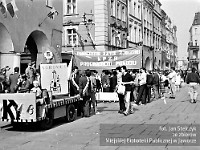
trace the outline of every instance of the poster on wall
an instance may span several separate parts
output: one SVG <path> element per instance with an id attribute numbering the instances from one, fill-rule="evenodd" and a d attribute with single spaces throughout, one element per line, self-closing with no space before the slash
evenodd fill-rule
<path id="1" fill-rule="evenodd" d="M 0 119 L 5 120 L 12 120 L 29 121 L 35 121 L 36 119 L 36 98 L 35 93 L 19 93 L 11 94 L 7 93 L 9 94 L 1 94 L 0 97 Z"/>
<path id="2" fill-rule="evenodd" d="M 78 69 L 84 70 L 88 69 L 93 70 L 109 70 L 114 69 L 118 66 L 122 66 L 124 65 L 129 69 L 139 69 L 141 66 L 142 53 L 140 48 L 135 48 L 133 49 L 128 49 L 112 51 L 86 51 L 76 52 L 75 55 L 76 61 L 76 65 L 80 68 Z"/>
<path id="3" fill-rule="evenodd" d="M 68 68 L 66 63 L 59 63 L 55 64 L 42 64 L 40 65 L 41 77 L 41 85 L 42 89 L 46 89 L 52 91 L 53 96 L 54 95 L 67 94 L 69 93 L 68 86 L 68 77 L 67 79 L 68 73 Z"/>

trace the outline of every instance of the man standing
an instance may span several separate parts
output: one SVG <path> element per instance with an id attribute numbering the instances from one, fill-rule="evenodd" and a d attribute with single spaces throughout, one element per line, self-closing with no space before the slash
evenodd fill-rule
<path id="1" fill-rule="evenodd" d="M 126 109 L 124 99 L 124 95 L 120 94 L 118 94 L 119 102 L 119 109 L 118 113 L 123 113 Z M 117 67 L 116 69 L 117 75 L 117 85 L 118 83 L 117 87 L 120 83 L 121 85 L 122 79 L 121 67 Z"/>
<path id="2" fill-rule="evenodd" d="M 155 69 L 155 72 L 153 74 L 153 87 L 155 94 L 156 101 L 159 97 L 159 86 L 160 78 L 158 73 Z"/>
<path id="3" fill-rule="evenodd" d="M 28 80 L 29 80 L 31 85 L 32 85 L 35 77 L 34 76 L 34 71 L 32 67 L 32 63 L 28 63 L 28 66 L 25 71 L 25 75 L 26 75 Z"/>
<path id="4" fill-rule="evenodd" d="M 83 110 L 82 109 L 83 115 L 84 117 L 88 117 L 90 116 L 89 107 L 90 94 L 91 90 L 91 82 L 89 78 L 90 76 L 90 71 L 87 70 L 86 72 L 82 71 L 81 74 L 81 76 L 79 80 L 79 91 L 80 95 L 83 100 L 82 102 L 82 106 Z"/>
<path id="5" fill-rule="evenodd" d="M 176 75 L 175 68 L 173 67 L 171 67 L 171 71 L 169 75 L 168 74 L 170 87 L 171 93 L 170 99 L 171 97 L 171 99 L 175 99 L 176 92 L 175 91 L 175 87 Z"/>
<path id="6" fill-rule="evenodd" d="M 15 93 L 17 89 L 17 85 L 20 74 L 19 73 L 19 67 L 15 67 L 14 70 L 14 74 L 11 74 L 9 77 L 10 91 L 10 93 Z"/>
<path id="7" fill-rule="evenodd" d="M 150 103 L 151 95 L 151 88 L 153 84 L 153 76 L 151 71 L 148 71 L 147 74 L 147 79 L 146 83 L 147 81 L 146 85 L 147 83 L 146 96 L 144 97 L 147 97 L 147 103 Z"/>
<path id="8" fill-rule="evenodd" d="M 145 96 L 143 95 L 146 95 L 146 84 L 147 78 L 146 69 L 145 68 L 141 68 L 140 71 L 141 73 L 138 78 L 139 82 L 139 87 L 140 85 L 139 89 L 138 96 L 135 104 L 138 105 L 139 105 L 139 104 L 142 98 L 142 104 L 145 104 L 146 102 Z"/>
<path id="9" fill-rule="evenodd" d="M 125 85 L 125 89 L 126 93 L 125 92 L 124 99 L 125 99 L 127 103 L 127 107 L 124 113 L 125 117 L 126 116 L 130 113 L 132 113 L 132 108 L 130 100 L 131 92 L 132 90 L 133 78 L 127 71 L 127 70 L 126 66 L 122 66 L 121 68 L 122 76 L 122 83 L 120 84 Z"/>
<path id="10" fill-rule="evenodd" d="M 96 78 L 94 72 L 91 72 L 91 76 L 89 78 L 91 82 L 90 85 L 91 83 L 90 87 L 91 85 L 91 90 L 90 97 L 91 95 L 90 107 L 90 111 L 91 109 L 91 104 L 92 104 L 94 112 L 95 115 L 97 111 L 96 104 L 96 86 L 97 88 L 96 83 Z"/>
<path id="11" fill-rule="evenodd" d="M 105 70 L 105 73 L 102 77 L 103 93 L 104 92 L 109 92 L 110 88 L 110 82 L 109 75 L 109 71 L 107 70 Z"/>
<path id="12" fill-rule="evenodd" d="M 78 68 L 79 67 L 75 66 L 73 68 L 72 76 L 71 74 L 70 87 L 71 87 L 70 90 L 70 95 L 73 96 L 79 93 L 78 90 L 79 92 L 79 87 L 78 83 L 79 85 L 79 80 L 80 76 L 79 75 Z"/>

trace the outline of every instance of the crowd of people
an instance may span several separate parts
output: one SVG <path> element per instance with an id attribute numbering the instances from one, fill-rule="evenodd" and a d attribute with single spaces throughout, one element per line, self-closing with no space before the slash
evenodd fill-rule
<path id="1" fill-rule="evenodd" d="M 175 99 L 176 93 L 180 91 L 181 84 L 185 82 L 189 85 L 189 92 L 191 99 L 191 103 L 196 103 L 197 95 L 197 86 L 200 82 L 199 74 L 195 68 L 189 69 L 185 72 L 177 70 L 173 67 L 167 71 L 160 71 L 156 70 L 152 71 L 146 70 L 145 68 L 141 68 L 138 70 L 129 70 L 124 66 L 120 66 L 115 69 L 111 71 L 103 70 L 100 76 L 96 70 L 91 70 L 79 71 L 78 67 L 74 65 L 70 80 L 70 95 L 72 96 L 78 94 L 80 94 L 82 100 L 83 100 L 80 104 L 81 112 L 83 116 L 88 117 L 93 112 L 94 114 L 98 113 L 97 109 L 96 92 L 117 92 L 119 100 L 119 110 L 118 112 L 123 114 L 126 116 L 129 114 L 133 113 L 133 106 L 145 105 L 153 100 L 163 99 L 166 104 L 166 93 L 170 94 L 170 99 Z M 35 67 L 35 63 L 29 63 L 25 71 L 25 74 L 19 74 L 19 67 L 14 67 L 14 73 L 9 75 L 9 77 L 6 76 L 6 72 L 10 69 L 8 66 L 2 69 L 0 73 L 0 93 L 16 93 L 31 92 L 36 92 L 36 97 L 40 98 L 42 94 L 40 87 L 40 75 L 39 71 Z M 124 85 L 124 93 L 119 93 L 119 87 Z"/>
<path id="2" fill-rule="evenodd" d="M 176 93 L 180 91 L 180 88 L 185 82 L 189 84 L 189 93 L 191 97 L 191 103 L 195 103 L 197 96 L 197 84 L 200 83 L 199 75 L 195 69 L 196 68 L 189 69 L 185 72 L 181 70 L 177 70 L 173 67 L 169 70 L 165 71 L 161 71 L 157 70 L 151 71 L 142 68 L 138 70 L 128 70 L 125 66 L 121 66 L 111 71 L 107 70 L 103 70 L 100 76 L 97 71 L 93 71 L 89 70 L 78 72 L 78 67 L 75 67 L 72 76 L 71 80 L 71 84 L 73 88 L 71 88 L 71 94 L 80 94 L 83 99 L 84 103 L 83 104 L 83 109 L 89 103 L 88 109 L 91 110 L 91 103 L 95 112 L 97 112 L 95 93 L 100 91 L 103 92 L 117 92 L 119 100 L 119 113 L 126 115 L 133 113 L 133 107 L 136 106 L 145 105 L 153 100 L 163 99 L 166 104 L 166 94 L 170 95 L 169 99 L 175 99 Z M 124 94 L 118 93 L 118 89 L 119 85 L 125 85 L 125 90 Z M 91 83 L 92 89 L 88 90 L 87 89 Z"/>
<path id="3" fill-rule="evenodd" d="M 36 63 L 29 63 L 26 69 L 24 74 L 20 74 L 19 71 L 19 67 L 15 67 L 14 70 L 13 74 L 12 72 L 7 78 L 6 72 L 10 70 L 10 69 L 8 66 L 2 69 L 1 68 L 0 79 L 0 93 L 20 93 L 31 92 L 31 91 L 35 92 L 37 91 L 36 95 L 38 96 L 36 97 L 41 97 L 40 81 L 40 77 L 39 70 L 36 69 L 35 64 Z"/>

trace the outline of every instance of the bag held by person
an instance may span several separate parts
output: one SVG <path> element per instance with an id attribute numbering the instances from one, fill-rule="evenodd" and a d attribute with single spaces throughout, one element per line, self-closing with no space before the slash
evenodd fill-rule
<path id="1" fill-rule="evenodd" d="M 125 95 L 125 86 L 121 84 L 120 84 L 117 89 L 117 93 L 120 94 Z"/>

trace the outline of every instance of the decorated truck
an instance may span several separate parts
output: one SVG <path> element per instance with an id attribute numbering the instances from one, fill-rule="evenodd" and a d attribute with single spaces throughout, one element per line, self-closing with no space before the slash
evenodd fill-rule
<path id="1" fill-rule="evenodd" d="M 36 122 L 40 124 L 43 129 L 48 129 L 52 127 L 54 119 L 65 117 L 66 121 L 70 122 L 76 119 L 77 112 L 79 108 L 80 95 L 70 96 L 69 89 L 69 77 L 71 73 L 71 67 L 64 63 L 59 63 L 55 64 L 40 64 L 41 80 L 41 89 L 43 94 L 41 98 L 36 98 L 36 93 L 32 92 L 28 93 L 4 93 L 0 94 L 0 121 L 10 121 L 14 127 L 22 123 L 31 123 Z M 43 103 L 37 103 L 41 101 Z"/>

